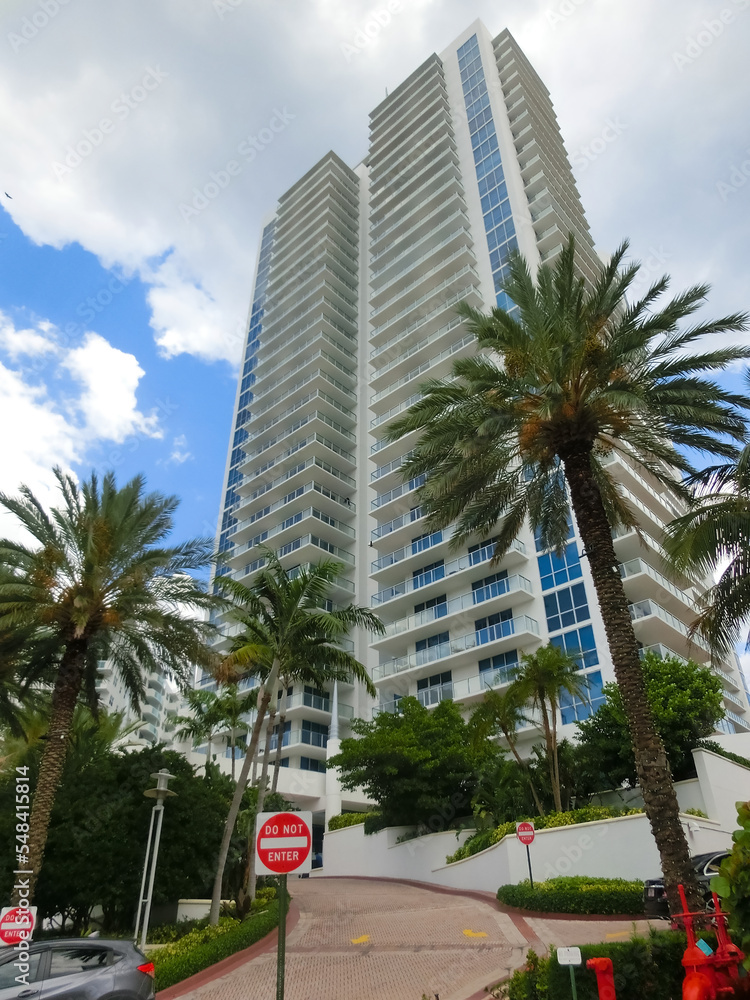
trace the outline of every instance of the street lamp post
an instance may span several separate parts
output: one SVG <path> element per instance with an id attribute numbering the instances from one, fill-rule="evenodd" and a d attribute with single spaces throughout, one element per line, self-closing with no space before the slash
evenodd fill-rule
<path id="1" fill-rule="evenodd" d="M 142 914 L 143 918 L 140 947 L 143 951 L 145 947 L 153 895 L 153 891 L 164 810 L 164 800 L 168 797 L 174 797 L 176 793 L 168 789 L 168 781 L 175 777 L 165 768 L 149 776 L 157 781 L 156 787 L 148 789 L 144 792 L 145 797 L 157 799 L 151 811 L 151 816 L 144 867 L 139 897 L 134 938 L 137 945 Z M 145 897 L 144 892 L 148 876 L 148 887 Z M 154 837 L 154 826 L 156 831 Z"/>

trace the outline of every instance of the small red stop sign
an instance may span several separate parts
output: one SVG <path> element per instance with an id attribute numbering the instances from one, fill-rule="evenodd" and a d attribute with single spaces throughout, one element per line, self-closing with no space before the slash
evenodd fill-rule
<path id="1" fill-rule="evenodd" d="M 535 829 L 533 823 L 529 822 L 522 822 L 517 824 L 516 832 L 517 838 L 523 845 L 529 845 L 534 841 L 535 835 Z"/>
<path id="2" fill-rule="evenodd" d="M 312 842 L 312 833 L 311 826 L 300 814 L 288 813 L 278 813 L 264 816 L 258 830 L 256 844 L 258 857 L 266 868 L 279 874 L 288 874 L 296 871 L 304 866 L 310 854 Z"/>

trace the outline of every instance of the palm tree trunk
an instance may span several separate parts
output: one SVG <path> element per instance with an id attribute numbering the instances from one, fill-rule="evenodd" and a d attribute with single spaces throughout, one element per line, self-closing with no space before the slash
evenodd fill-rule
<path id="1" fill-rule="evenodd" d="M 622 696 L 634 749 L 637 773 L 646 811 L 660 856 L 671 913 L 682 911 L 677 888 L 680 883 L 684 884 L 690 910 L 702 909 L 702 899 L 690 860 L 689 850 L 679 817 L 679 809 L 664 745 L 655 727 L 648 702 L 637 642 L 619 569 L 610 527 L 599 490 L 592 474 L 589 450 L 572 450 L 563 457 L 565 473 L 580 534 L 585 548 L 601 612 L 616 677 Z"/>
<path id="2" fill-rule="evenodd" d="M 85 667 L 86 651 L 84 642 L 69 643 L 60 665 L 53 692 L 51 715 L 34 795 L 29 824 L 28 852 L 25 865 L 19 860 L 18 869 L 28 869 L 29 876 L 27 900 L 31 903 L 42 864 L 52 809 L 61 780 L 68 749 L 68 739 Z M 11 902 L 15 906 L 20 902 L 20 887 L 13 890 Z M 17 884 L 25 882 L 25 878 L 19 875 L 15 880 Z"/>
<path id="3" fill-rule="evenodd" d="M 528 779 L 530 788 L 535 805 L 538 811 L 537 815 L 543 817 L 545 813 L 532 779 L 531 773 L 526 763 L 520 756 L 517 750 L 515 741 L 511 736 L 508 731 L 503 730 L 503 734 L 517 763 L 526 774 Z"/>
<path id="4" fill-rule="evenodd" d="M 263 763 L 258 788 L 256 811 L 256 818 L 263 810 L 265 801 L 268 776 L 268 768 L 270 756 L 270 745 L 276 714 L 273 706 L 269 713 L 263 756 Z M 245 898 L 251 901 L 255 896 L 257 879 L 256 870 L 256 853 L 254 849 L 249 852 L 248 865 L 246 871 L 246 878 L 243 888 Z M 279 732 L 278 739 L 280 745 L 283 740 L 283 733 Z"/>
<path id="5" fill-rule="evenodd" d="M 235 779 L 235 770 L 236 772 L 235 763 L 235 732 L 234 727 L 231 730 L 230 744 L 231 752 L 231 775 L 233 782 Z"/>
<path id="6" fill-rule="evenodd" d="M 212 738 L 212 734 L 210 732 L 208 735 L 207 743 L 206 762 L 204 775 L 204 779 L 208 779 L 209 773 L 209 767 L 211 751 Z"/>
<path id="7" fill-rule="evenodd" d="M 557 716 L 558 708 L 557 704 L 551 703 L 551 731 L 554 774 L 554 787 L 556 791 L 556 800 L 559 804 L 558 811 L 563 812 L 561 793 L 561 788 L 558 749 L 557 734 Z"/>
<path id="8" fill-rule="evenodd" d="M 275 659 L 263 690 L 263 694 L 258 703 L 257 716 L 250 743 L 245 756 L 226 821 L 218 858 L 213 890 L 209 921 L 211 925 L 218 925 L 223 877 L 232 834 L 235 826 L 252 761 L 255 756 L 265 714 L 273 689 L 278 682 L 279 660 Z"/>
<path id="9" fill-rule="evenodd" d="M 285 681 L 283 686 L 282 699 L 279 715 L 279 731 L 280 737 L 278 741 L 274 763 L 274 769 L 271 790 L 272 795 L 277 792 L 278 782 L 282 756 L 284 727 L 286 719 L 286 706 L 288 681 Z"/>

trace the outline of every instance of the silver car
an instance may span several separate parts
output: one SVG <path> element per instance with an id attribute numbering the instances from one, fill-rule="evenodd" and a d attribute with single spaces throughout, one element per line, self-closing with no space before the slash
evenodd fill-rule
<path id="1" fill-rule="evenodd" d="M 29 972 L 23 977 L 27 982 L 17 981 L 21 971 L 16 963 L 18 954 L 14 947 L 0 948 L 0 1000 L 108 1000 L 154 1000 L 154 966 L 131 942 L 118 940 L 77 939 L 55 939 L 33 943 L 29 948 Z"/>

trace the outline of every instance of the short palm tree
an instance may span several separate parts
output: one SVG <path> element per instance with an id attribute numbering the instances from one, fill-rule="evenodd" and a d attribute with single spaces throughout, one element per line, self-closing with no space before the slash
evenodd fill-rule
<path id="1" fill-rule="evenodd" d="M 540 716 L 547 753 L 547 759 L 555 811 L 562 812 L 558 751 L 557 723 L 561 700 L 564 694 L 583 701 L 588 701 L 588 686 L 585 676 L 579 673 L 579 665 L 574 658 L 553 644 L 548 644 L 532 654 L 522 654 L 522 663 L 511 687 L 516 703 L 529 707 Z"/>
<path id="2" fill-rule="evenodd" d="M 236 766 L 235 751 L 238 743 L 237 732 L 242 723 L 243 716 L 248 715 L 257 707 L 258 689 L 254 688 L 241 693 L 237 683 L 229 683 L 223 686 L 218 696 L 218 707 L 222 727 L 226 733 L 227 741 L 231 755 L 231 776 L 234 781 Z M 243 739 L 239 742 L 244 745 Z"/>
<path id="3" fill-rule="evenodd" d="M 743 450 L 737 462 L 707 470 L 699 477 L 705 489 L 704 496 L 698 506 L 670 524 L 664 544 L 678 569 L 692 568 L 705 575 L 712 575 L 721 569 L 718 581 L 703 596 L 704 607 L 693 626 L 709 643 L 716 656 L 720 658 L 730 652 L 741 638 L 750 616 L 750 443 Z M 750 649 L 750 632 L 744 640 Z"/>
<path id="4" fill-rule="evenodd" d="M 188 573 L 206 566 L 211 556 L 211 540 L 196 540 L 165 548 L 162 543 L 172 528 L 177 498 L 145 491 L 144 479 L 138 476 L 119 489 L 111 472 L 100 481 L 94 473 L 80 488 L 72 478 L 55 469 L 63 504 L 47 512 L 28 487 L 22 485 L 19 498 L 0 494 L 0 505 L 16 517 L 28 537 L 28 542 L 0 539 L 0 635 L 13 652 L 16 634 L 27 636 L 30 645 L 18 661 L 19 676 L 26 688 L 47 684 L 52 686 L 52 703 L 45 747 L 31 810 L 27 867 L 31 869 L 32 892 L 41 866 L 50 816 L 61 777 L 75 706 L 82 695 L 95 713 L 97 708 L 97 666 L 107 659 L 123 681 L 135 706 L 144 695 L 144 672 L 167 670 L 185 680 L 196 664 L 207 664 L 211 655 L 206 643 L 211 631 L 208 623 L 193 617 L 218 604 Z"/>
<path id="5" fill-rule="evenodd" d="M 219 696 L 212 691 L 192 689 L 185 693 L 185 700 L 190 714 L 184 716 L 170 712 L 169 719 L 176 727 L 174 737 L 178 740 L 191 741 L 194 746 L 206 743 L 206 754 L 205 777 L 208 779 L 212 745 L 224 721 L 219 702 Z"/>
<path id="6" fill-rule="evenodd" d="M 657 308 L 670 279 L 657 280 L 640 300 L 630 305 L 626 298 L 640 265 L 623 266 L 628 243 L 621 245 L 590 287 L 577 272 L 572 236 L 553 267 L 541 265 L 534 280 L 523 258 L 511 254 L 505 291 L 518 308 L 508 312 L 494 307 L 487 316 L 465 304 L 461 309 L 481 353 L 454 361 L 451 378 L 423 383 L 419 400 L 389 428 L 390 439 L 421 432 L 410 458 L 400 471 L 406 479 L 427 475 L 419 496 L 431 531 L 455 522 L 454 547 L 475 535 L 496 534 L 495 560 L 504 556 L 527 517 L 545 545 L 561 550 L 567 537 L 570 502 L 588 557 L 617 679 L 623 692 L 646 809 L 660 854 L 671 906 L 678 907 L 677 883 L 690 885 L 692 903 L 699 900 L 664 749 L 651 720 L 635 636 L 611 534 L 616 525 L 635 525 L 636 516 L 620 493 L 605 460 L 617 452 L 668 488 L 688 496 L 673 471 L 694 472 L 682 449 L 690 448 L 732 460 L 744 435 L 750 398 L 722 389 L 709 374 L 750 355 L 750 347 L 695 345 L 714 335 L 748 328 L 745 313 L 681 327 L 706 300 L 707 286 L 694 287 Z"/>
<path id="7" fill-rule="evenodd" d="M 235 604 L 233 617 L 243 628 L 224 664 L 225 671 L 249 670 L 265 677 L 258 699 L 257 716 L 227 819 L 218 859 L 209 921 L 215 925 L 218 920 L 224 870 L 231 839 L 252 761 L 255 757 L 266 713 L 275 714 L 279 678 L 296 672 L 301 663 L 319 674 L 337 672 L 340 679 L 352 677 L 364 684 L 373 697 L 375 689 L 365 667 L 353 656 L 338 645 L 351 628 L 362 627 L 377 633 L 384 632 L 381 620 L 368 609 L 352 605 L 328 611 L 324 609 L 333 584 L 342 567 L 331 559 L 287 572 L 271 549 L 259 547 L 266 562 L 249 587 L 227 576 L 216 577 L 215 583 Z"/>
<path id="8" fill-rule="evenodd" d="M 482 702 L 473 710 L 470 720 L 472 731 L 484 740 L 489 735 L 501 733 L 518 765 L 528 782 L 538 815 L 543 816 L 544 810 L 533 781 L 527 762 L 521 758 L 518 748 L 517 730 L 526 720 L 522 698 L 518 686 L 512 685 L 503 692 L 490 688 L 485 691 Z"/>

